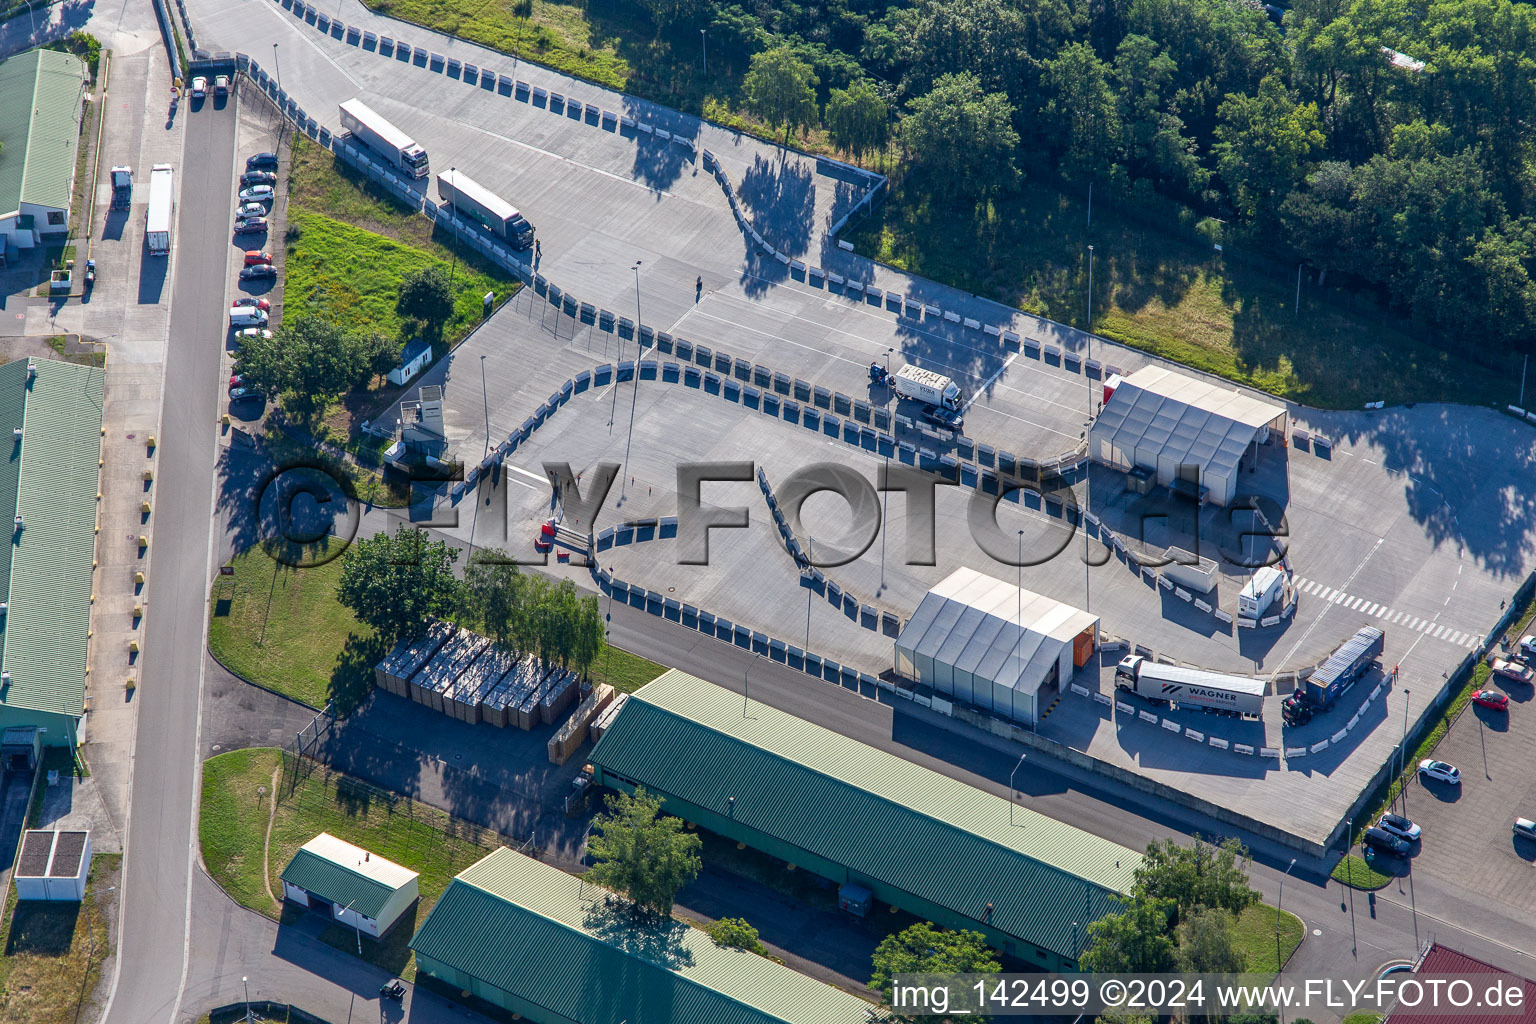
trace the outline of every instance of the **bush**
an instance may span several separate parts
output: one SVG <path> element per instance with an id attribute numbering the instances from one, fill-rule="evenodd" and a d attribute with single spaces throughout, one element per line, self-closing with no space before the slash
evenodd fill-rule
<path id="1" fill-rule="evenodd" d="M 708 935 L 717 946 L 735 948 L 763 955 L 765 951 L 759 937 L 758 931 L 742 918 L 723 918 L 710 924 L 707 929 Z"/>

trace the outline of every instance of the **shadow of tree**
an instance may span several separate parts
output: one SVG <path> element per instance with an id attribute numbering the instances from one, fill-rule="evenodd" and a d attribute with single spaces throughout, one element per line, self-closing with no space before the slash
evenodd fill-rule
<path id="1" fill-rule="evenodd" d="M 370 691 L 374 682 L 373 668 L 387 653 L 389 646 L 384 639 L 374 634 L 361 635 L 351 632 L 338 658 L 329 683 L 328 691 L 338 717 L 344 717 L 359 707 Z"/>
<path id="2" fill-rule="evenodd" d="M 805 255 L 814 229 L 815 190 L 812 171 L 803 160 L 782 160 L 775 163 L 758 153 L 737 187 L 737 194 L 747 213 L 749 221 L 770 246 L 793 257 Z"/>
<path id="3" fill-rule="evenodd" d="M 689 926 L 675 919 L 661 917 L 638 910 L 635 904 L 619 897 L 608 895 L 591 904 L 584 918 L 584 926 L 595 937 L 634 956 L 672 970 L 679 970 L 694 964 L 692 953 L 682 942 Z"/>

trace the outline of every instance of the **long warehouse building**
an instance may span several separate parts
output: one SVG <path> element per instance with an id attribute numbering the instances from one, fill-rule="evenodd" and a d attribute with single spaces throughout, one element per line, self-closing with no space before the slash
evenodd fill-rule
<path id="1" fill-rule="evenodd" d="M 595 783 L 628 792 L 640 787 L 660 797 L 668 812 L 838 883 L 865 887 L 875 898 L 945 927 L 977 930 L 1004 953 L 1049 970 L 1075 970 L 1089 924 L 1119 909 L 1118 898 L 1129 892 L 1141 854 L 763 704 L 753 703 L 745 718 L 741 696 L 674 669 L 633 693 L 590 754 Z"/>

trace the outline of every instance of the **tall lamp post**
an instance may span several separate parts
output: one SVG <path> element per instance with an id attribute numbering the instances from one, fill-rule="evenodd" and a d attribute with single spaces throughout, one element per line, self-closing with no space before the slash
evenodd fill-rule
<path id="1" fill-rule="evenodd" d="M 754 654 L 754 658 L 748 665 L 744 672 L 743 683 L 743 717 L 748 718 L 747 710 L 748 700 L 748 685 L 750 673 L 753 667 L 760 661 L 762 656 L 759 654 Z"/>
<path id="2" fill-rule="evenodd" d="M 1283 887 L 1284 881 L 1294 867 L 1296 859 L 1292 858 L 1280 881 L 1279 894 L 1277 898 L 1277 907 L 1275 931 L 1275 939 L 1277 963 L 1277 976 L 1281 971 L 1283 967 L 1280 948 L 1280 925 L 1283 903 Z"/>
<path id="3" fill-rule="evenodd" d="M 456 271 L 457 248 L 459 244 L 457 222 L 458 218 L 457 209 L 455 208 L 452 215 L 452 220 L 454 231 L 454 244 L 451 256 L 450 277 L 450 291 L 451 291 Z M 456 188 L 458 185 L 456 178 L 456 166 L 450 166 L 450 173 Z"/>
<path id="4" fill-rule="evenodd" d="M 246 1010 L 244 1020 L 247 1024 L 251 1024 L 252 1018 L 250 1006 L 248 983 L 248 976 L 242 976 L 242 982 L 244 989 L 244 1001 L 246 1006 Z"/>
<path id="5" fill-rule="evenodd" d="M 1015 789 L 1014 780 L 1017 772 L 1021 766 L 1028 751 L 1023 751 L 1020 755 L 1019 759 L 1010 775 L 1009 785 L 1010 787 L 1010 826 L 1014 825 L 1013 814 Z"/>
<path id="6" fill-rule="evenodd" d="M 636 283 L 636 297 L 637 313 L 635 325 L 635 335 L 637 354 L 632 391 L 632 404 L 626 446 L 624 470 L 628 471 L 636 404 L 638 397 L 638 387 L 641 375 L 641 363 L 643 356 L 643 346 L 640 335 L 641 323 L 639 270 L 643 261 L 637 259 L 632 267 Z M 625 484 L 621 479 L 621 501 L 625 494 Z M 617 390 L 617 382 L 615 382 L 615 393 Z"/>
<path id="7" fill-rule="evenodd" d="M 703 74 L 707 79 L 707 40 L 706 29 L 700 28 Z"/>
<path id="8" fill-rule="evenodd" d="M 1404 708 L 1404 721 L 1403 734 L 1401 742 L 1401 771 L 1406 773 L 1406 734 L 1408 725 L 1409 705 L 1409 699 L 1411 695 L 1411 690 L 1405 687 L 1404 692 L 1405 701 Z M 1407 800 L 1406 795 L 1409 783 L 1405 780 L 1401 786 L 1402 808 L 1404 817 L 1408 816 Z"/>
<path id="9" fill-rule="evenodd" d="M 1347 820 L 1345 837 L 1346 841 L 1345 860 L 1347 880 L 1346 885 L 1348 896 L 1351 919 L 1352 935 L 1352 953 L 1357 954 L 1358 950 L 1356 927 L 1353 902 L 1352 858 L 1353 839 L 1352 818 Z"/>

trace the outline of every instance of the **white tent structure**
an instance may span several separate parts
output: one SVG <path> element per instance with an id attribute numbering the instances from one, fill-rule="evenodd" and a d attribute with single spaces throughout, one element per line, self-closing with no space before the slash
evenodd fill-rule
<path id="1" fill-rule="evenodd" d="M 1016 722 L 1037 722 L 1041 699 L 1070 680 L 1074 667 L 1087 663 L 1096 647 L 1099 618 L 1084 611 L 967 568 L 960 568 L 928 592 L 895 642 L 895 671 L 929 686 L 939 694 L 995 712 Z"/>
<path id="2" fill-rule="evenodd" d="M 1089 453 L 1096 462 L 1125 471 L 1138 467 L 1156 472 L 1158 483 L 1172 487 L 1177 480 L 1198 481 L 1210 501 L 1225 506 L 1234 499 L 1243 459 L 1253 445 L 1266 443 L 1273 433 L 1285 437 L 1287 409 L 1239 390 L 1210 383 L 1161 367 L 1147 366 L 1122 379 L 1089 431 Z"/>

